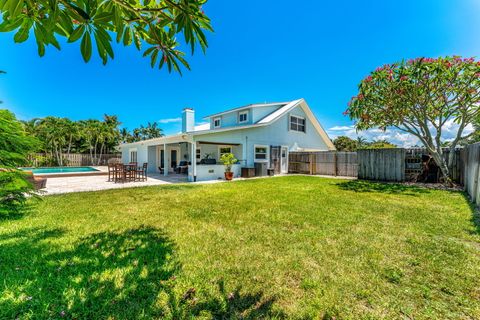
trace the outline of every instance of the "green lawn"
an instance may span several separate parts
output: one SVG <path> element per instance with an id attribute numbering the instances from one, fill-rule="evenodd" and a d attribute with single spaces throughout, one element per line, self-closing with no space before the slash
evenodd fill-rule
<path id="1" fill-rule="evenodd" d="M 432 319 L 480 319 L 480 228 L 463 193 L 430 190 L 393 185 L 296 176 L 206 185 L 177 185 L 116 190 L 45 197 L 32 212 L 19 217 L 0 220 L 0 318 L 130 319 L 135 318 L 241 318 Z"/>

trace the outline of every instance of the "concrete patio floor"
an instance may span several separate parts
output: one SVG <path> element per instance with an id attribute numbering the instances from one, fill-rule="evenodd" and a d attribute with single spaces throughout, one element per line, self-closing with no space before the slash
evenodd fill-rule
<path id="1" fill-rule="evenodd" d="M 147 181 L 119 183 L 109 182 L 106 175 L 99 176 L 59 177 L 48 178 L 47 181 L 46 188 L 41 191 L 41 195 L 59 194 L 77 192 L 96 191 L 101 190 L 149 186 L 178 183 L 185 183 L 189 181 L 186 175 L 172 174 L 166 176 L 159 174 L 149 174 Z"/>

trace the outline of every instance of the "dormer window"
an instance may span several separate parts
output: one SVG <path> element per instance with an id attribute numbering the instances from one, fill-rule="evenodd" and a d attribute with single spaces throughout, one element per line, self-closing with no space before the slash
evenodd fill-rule
<path id="1" fill-rule="evenodd" d="M 290 130 L 301 132 L 306 132 L 305 127 L 305 118 L 303 118 L 295 116 L 291 115 L 293 116 L 290 116 Z"/>
<path id="2" fill-rule="evenodd" d="M 217 117 L 213 119 L 213 127 L 215 128 L 219 128 L 221 125 L 221 117 Z"/>
<path id="3" fill-rule="evenodd" d="M 239 111 L 238 122 L 240 123 L 244 123 L 248 121 L 248 111 L 241 111 L 240 113 Z"/>

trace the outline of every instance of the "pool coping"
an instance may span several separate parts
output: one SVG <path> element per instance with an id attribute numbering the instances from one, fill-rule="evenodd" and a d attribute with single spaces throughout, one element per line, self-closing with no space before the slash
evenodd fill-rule
<path id="1" fill-rule="evenodd" d="M 89 166 L 99 171 L 79 172 L 74 172 L 52 173 L 48 173 L 34 174 L 33 173 L 34 177 L 43 178 L 59 178 L 72 177 L 93 176 L 97 176 L 108 175 L 107 167 L 99 166 Z"/>

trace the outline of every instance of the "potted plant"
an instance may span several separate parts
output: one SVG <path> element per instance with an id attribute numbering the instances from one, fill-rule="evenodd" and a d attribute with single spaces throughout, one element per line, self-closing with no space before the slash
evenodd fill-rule
<path id="1" fill-rule="evenodd" d="M 235 158 L 234 154 L 230 153 L 226 153 L 221 156 L 220 160 L 223 164 L 225 167 L 225 178 L 228 182 L 229 181 L 233 179 L 232 165 L 238 162 L 238 159 Z"/>

